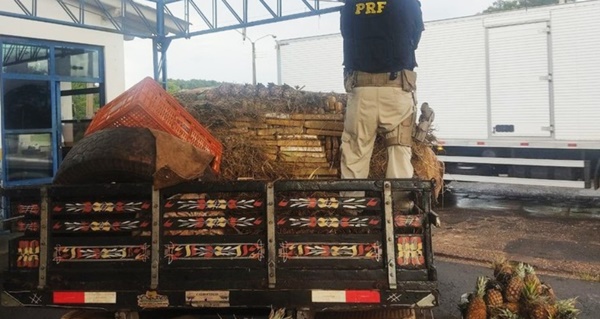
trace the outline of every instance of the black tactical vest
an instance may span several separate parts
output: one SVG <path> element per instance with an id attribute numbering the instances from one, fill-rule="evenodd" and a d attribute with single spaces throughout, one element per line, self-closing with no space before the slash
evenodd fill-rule
<path id="1" fill-rule="evenodd" d="M 419 42 L 423 26 L 420 4 L 417 0 L 392 0 L 380 1 L 358 0 L 346 0 L 341 16 L 341 29 L 344 41 L 344 65 L 346 69 L 375 73 L 381 73 L 399 71 L 403 69 L 413 70 L 416 66 L 415 51 Z"/>

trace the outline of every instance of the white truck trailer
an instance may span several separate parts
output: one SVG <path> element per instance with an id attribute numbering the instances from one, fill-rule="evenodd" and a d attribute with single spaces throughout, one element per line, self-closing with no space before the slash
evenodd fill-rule
<path id="1" fill-rule="evenodd" d="M 593 0 L 492 14 L 486 14 L 428 22 L 417 52 L 418 68 L 418 102 L 428 102 L 436 111 L 435 127 L 440 157 L 446 164 L 446 181 L 454 180 L 587 188 L 599 188 L 600 160 L 600 1 Z M 283 40 L 278 42 L 278 82 L 301 87 L 307 90 L 343 92 L 342 75 L 342 39 L 340 33 L 322 36 Z"/>

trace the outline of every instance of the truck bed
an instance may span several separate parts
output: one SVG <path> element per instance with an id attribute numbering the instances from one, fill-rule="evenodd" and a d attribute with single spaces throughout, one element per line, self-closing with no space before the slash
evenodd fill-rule
<path id="1" fill-rule="evenodd" d="M 4 274 L 2 299 L 4 305 L 146 310 L 158 308 L 241 308 L 282 307 L 317 311 L 380 308 L 433 308 L 438 301 L 436 274 L 433 259 L 430 224 L 432 182 L 411 180 L 341 180 L 331 181 L 297 180 L 285 181 L 193 182 L 155 191 L 151 185 L 131 184 L 88 185 L 10 189 L 4 191 L 11 215 L 24 217 L 12 223 L 11 230 L 24 235 L 9 242 L 8 269 Z M 400 190 L 413 192 L 417 206 L 409 212 L 393 209 L 391 193 Z M 365 197 L 340 197 L 340 191 L 365 191 Z"/>

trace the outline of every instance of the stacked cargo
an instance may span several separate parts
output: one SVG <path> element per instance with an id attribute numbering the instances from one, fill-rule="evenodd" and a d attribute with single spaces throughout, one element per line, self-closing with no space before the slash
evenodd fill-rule
<path id="1" fill-rule="evenodd" d="M 269 160 L 279 164 L 286 168 L 290 175 L 298 177 L 338 177 L 339 139 L 343 130 L 343 116 L 339 114 L 301 114 L 269 113 L 259 120 L 253 120 L 249 118 L 242 118 L 231 122 L 233 128 L 229 129 L 230 134 L 243 135 L 249 138 L 249 143 L 261 149 Z"/>
<path id="2" fill-rule="evenodd" d="M 179 92 L 175 96 L 196 119 L 211 131 L 223 145 L 221 177 L 225 179 L 284 179 L 299 178 L 330 179 L 339 177 L 340 147 L 344 123 L 345 94 L 310 92 L 284 85 L 260 85 L 223 84 L 214 88 L 206 88 Z M 432 150 L 430 141 L 435 138 L 429 134 L 427 143 L 413 143 L 413 163 L 417 177 L 428 180 L 437 179 L 437 193 L 442 188 L 443 163 L 439 162 Z M 376 141 L 371 164 L 370 178 L 383 178 L 385 174 L 387 152 L 380 137 Z"/>

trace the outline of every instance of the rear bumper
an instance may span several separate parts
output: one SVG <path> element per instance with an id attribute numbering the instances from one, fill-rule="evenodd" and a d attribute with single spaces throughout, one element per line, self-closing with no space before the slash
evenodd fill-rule
<path id="1" fill-rule="evenodd" d="M 80 308 L 115 310 L 123 309 L 140 310 L 176 308 L 268 308 L 309 309 L 314 311 L 335 310 L 349 310 L 379 308 L 431 308 L 438 305 L 438 294 L 437 289 L 420 290 L 410 290 L 405 290 L 249 290 L 227 290 L 151 291 L 4 291 L 1 295 L 1 300 L 4 307 L 22 306 Z"/>

